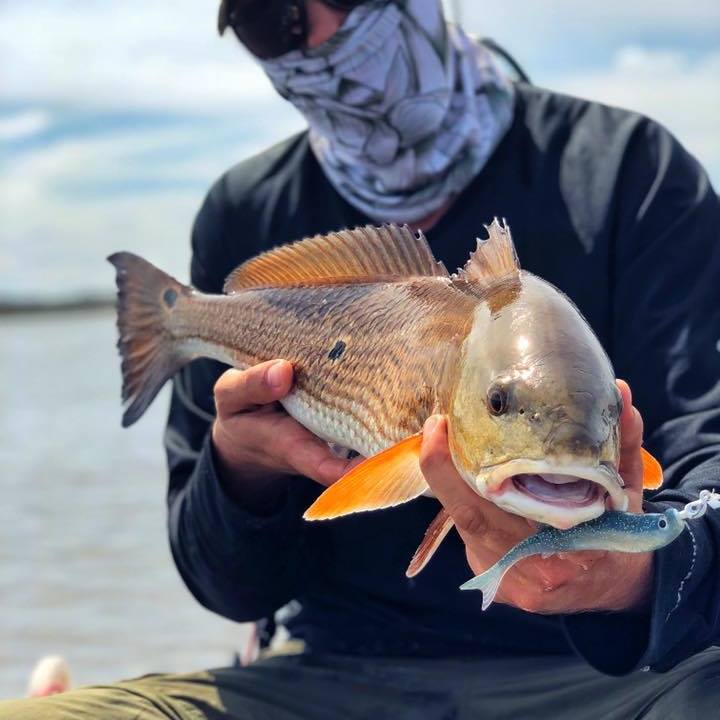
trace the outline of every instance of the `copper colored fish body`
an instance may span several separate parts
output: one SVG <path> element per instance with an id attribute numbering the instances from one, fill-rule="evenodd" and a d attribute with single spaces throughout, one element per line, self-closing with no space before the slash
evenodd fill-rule
<path id="1" fill-rule="evenodd" d="M 447 406 L 447 399 L 442 397 L 444 368 L 458 354 L 469 315 L 460 311 L 465 298 L 448 290 L 448 281 L 441 278 L 425 278 L 393 283 L 370 282 L 347 285 L 244 291 L 240 295 L 246 302 L 247 316 L 263 318 L 252 333 L 263 340 L 252 342 L 252 352 L 236 352 L 233 365 L 245 366 L 276 357 L 288 358 L 294 365 L 296 379 L 294 389 L 282 402 L 288 412 L 319 437 L 352 449 L 366 457 L 372 456 L 418 432 L 433 409 Z M 436 322 L 439 315 L 446 319 L 443 323 Z"/>
<path id="2" fill-rule="evenodd" d="M 180 358 L 209 356 L 241 369 L 277 357 L 288 359 L 294 365 L 295 383 L 292 392 L 281 401 L 289 413 L 319 437 L 369 457 L 419 431 L 428 415 L 449 405 L 440 399 L 447 364 L 456 362 L 470 316 L 463 294 L 448 289 L 449 280 L 432 277 L 392 283 L 371 281 L 350 284 L 255 288 L 224 296 L 209 296 L 184 288 L 178 291 L 172 308 L 162 308 L 169 342 L 175 343 L 174 356 Z M 142 374 L 126 376 L 126 394 L 135 399 L 125 413 L 125 424 L 131 424 L 144 410 Z M 127 358 L 144 355 L 140 337 L 121 330 L 121 337 L 129 338 L 122 348 Z"/>
<path id="3" fill-rule="evenodd" d="M 327 519 L 354 512 L 394 506 L 430 492 L 419 468 L 420 433 L 425 419 L 433 413 L 447 414 L 450 448 L 457 470 L 476 492 L 511 512 L 564 529 L 604 513 L 607 497 L 612 508 L 623 510 L 628 502 L 618 473 L 620 400 L 610 362 L 593 333 L 574 305 L 551 284 L 520 270 L 508 227 L 494 222 L 464 268 L 452 276 L 434 258 L 423 236 L 395 226 L 368 227 L 311 238 L 269 251 L 241 265 L 227 280 L 224 295 L 206 295 L 186 287 L 137 256 L 120 252 L 108 258 L 117 268 L 119 346 L 123 361 L 123 399 L 129 403 L 122 420 L 126 426 L 138 420 L 163 384 L 181 367 L 196 357 L 213 357 L 241 369 L 278 356 L 293 362 L 296 380 L 293 390 L 282 402 L 289 414 L 325 441 L 353 449 L 367 458 L 320 496 L 305 514 L 307 519 Z M 449 528 L 449 520 L 440 517 L 421 556 L 423 565 Z"/>

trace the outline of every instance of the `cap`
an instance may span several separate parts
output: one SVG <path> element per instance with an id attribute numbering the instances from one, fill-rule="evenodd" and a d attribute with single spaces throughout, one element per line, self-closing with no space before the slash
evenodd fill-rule
<path id="1" fill-rule="evenodd" d="M 222 36 L 224 32 L 231 24 L 231 15 L 235 9 L 237 0 L 221 0 L 218 16 L 218 32 Z M 368 0 L 321 0 L 327 5 L 334 8 L 348 11 Z M 262 3 L 252 0 L 245 3 L 252 8 L 252 6 L 258 6 Z"/>

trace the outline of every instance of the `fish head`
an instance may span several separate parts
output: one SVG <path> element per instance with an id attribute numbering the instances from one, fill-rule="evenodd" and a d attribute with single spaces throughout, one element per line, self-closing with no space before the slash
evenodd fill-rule
<path id="1" fill-rule="evenodd" d="M 633 536 L 633 547 L 635 551 L 651 551 L 667 545 L 679 536 L 685 528 L 685 523 L 679 511 L 674 508 L 668 508 L 664 513 L 632 514 L 626 515 L 622 513 L 615 514 L 619 530 L 627 532 L 630 528 Z"/>
<path id="2" fill-rule="evenodd" d="M 481 495 L 506 510 L 563 530 L 601 515 L 607 507 L 625 511 L 628 502 L 618 470 L 619 454 L 619 424 L 622 402 L 609 359 L 590 327 L 569 299 L 552 286 L 529 273 L 523 273 L 512 294 L 504 290 L 501 303 L 491 297 L 479 306 L 460 355 L 460 367 L 450 403 L 449 422 L 449 442 L 455 464 L 463 478 Z"/>
<path id="3" fill-rule="evenodd" d="M 657 520 L 657 529 L 661 535 L 674 538 L 681 534 L 685 527 L 685 521 L 682 517 L 679 511 L 674 508 L 668 508 Z"/>

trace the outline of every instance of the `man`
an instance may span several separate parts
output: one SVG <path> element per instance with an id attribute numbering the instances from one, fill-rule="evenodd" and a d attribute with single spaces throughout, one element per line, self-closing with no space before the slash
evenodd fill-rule
<path id="1" fill-rule="evenodd" d="M 526 561 L 507 575 L 496 605 L 482 614 L 478 594 L 457 592 L 464 579 L 487 568 L 531 529 L 525 521 L 500 511 L 467 490 L 448 458 L 444 418 L 432 417 L 425 426 L 422 466 L 430 485 L 458 525 L 422 574 L 408 581 L 403 570 L 439 505 L 426 497 L 395 509 L 310 525 L 301 513 L 348 465 L 275 405 L 292 387 L 292 366 L 281 359 L 241 372 L 200 360 L 176 378 L 166 441 L 170 465 L 169 528 L 173 555 L 187 586 L 204 606 L 238 622 L 268 618 L 284 606 L 282 622 L 303 653 L 259 660 L 248 667 L 184 676 L 153 676 L 103 688 L 86 688 L 49 700 L 0 706 L 0 718 L 153 718 L 669 718 L 712 717 L 720 697 L 720 651 L 705 649 L 718 640 L 720 514 L 709 513 L 673 544 L 651 555 L 602 553 Z M 192 281 L 199 289 L 218 293 L 228 272 L 241 261 L 273 245 L 348 226 L 391 220 L 424 229 L 436 256 L 451 268 L 463 264 L 481 227 L 495 215 L 509 218 L 523 266 L 562 288 L 580 307 L 634 393 L 623 383 L 622 468 L 636 512 L 684 504 L 705 488 L 720 487 L 720 242 L 720 204 L 702 169 L 664 129 L 643 117 L 505 80 L 485 50 L 443 23 L 437 1 L 237 0 L 223 2 L 220 17 L 259 59 L 278 90 L 306 115 L 311 129 L 233 168 L 213 186 L 198 216 L 193 233 Z M 662 461 L 667 483 L 641 506 L 640 457 L 643 423 L 632 402 L 644 413 L 646 446 Z"/>

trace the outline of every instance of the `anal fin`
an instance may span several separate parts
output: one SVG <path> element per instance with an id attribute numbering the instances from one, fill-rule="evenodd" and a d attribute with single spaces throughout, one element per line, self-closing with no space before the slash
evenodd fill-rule
<path id="1" fill-rule="evenodd" d="M 423 570 L 455 523 L 444 508 L 441 509 L 428 527 L 422 540 L 411 560 L 405 573 L 408 578 L 414 577 Z"/>
<path id="2" fill-rule="evenodd" d="M 354 513 L 392 507 L 412 500 L 423 494 L 428 487 L 420 469 L 419 458 L 422 436 L 418 434 L 410 437 L 366 460 L 353 468 L 335 483 L 326 489 L 306 511 L 303 517 L 307 520 L 319 520 L 330 519 Z"/>

